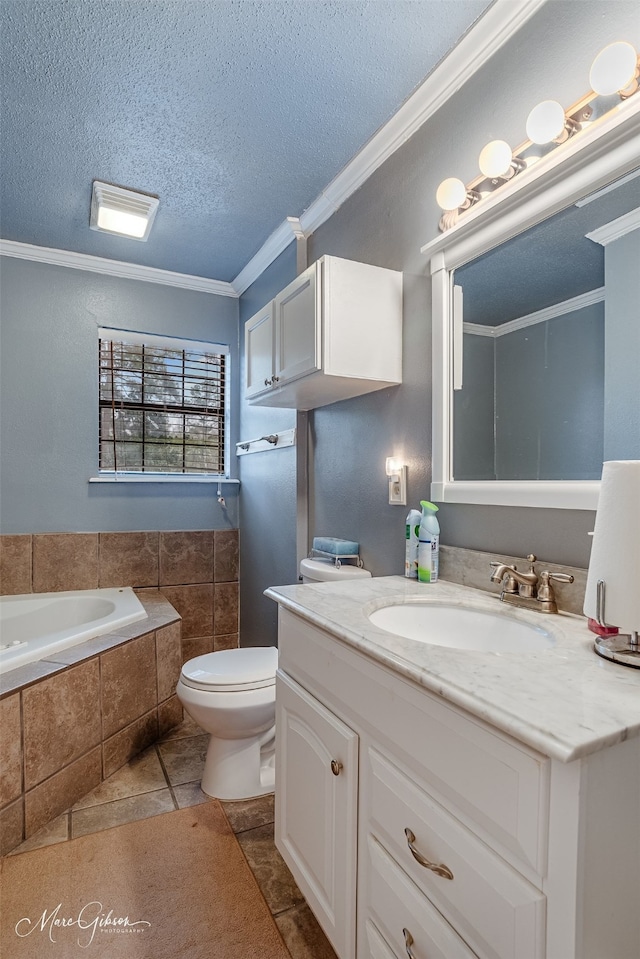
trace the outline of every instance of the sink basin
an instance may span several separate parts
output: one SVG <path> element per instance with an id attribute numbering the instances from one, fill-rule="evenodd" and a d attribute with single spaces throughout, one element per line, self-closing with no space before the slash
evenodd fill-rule
<path id="1" fill-rule="evenodd" d="M 530 625 L 503 614 L 496 614 L 486 611 L 429 602 L 392 605 L 383 607 L 368 615 L 372 624 L 388 632 L 431 645 L 466 650 L 493 652 L 528 653 L 553 647 L 556 643 L 553 635 L 541 626 Z"/>

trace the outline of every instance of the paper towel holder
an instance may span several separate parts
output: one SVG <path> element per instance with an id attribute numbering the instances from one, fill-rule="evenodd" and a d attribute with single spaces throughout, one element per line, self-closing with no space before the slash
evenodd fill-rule
<path id="1" fill-rule="evenodd" d="M 634 630 L 627 634 L 619 633 L 614 636 L 602 636 L 597 638 L 594 643 L 594 647 L 597 654 L 611 661 L 636 668 L 640 668 L 640 637 L 638 632 Z M 604 627 L 608 625 L 605 618 L 606 582 L 600 578 L 596 585 L 596 619 L 599 625 Z"/>

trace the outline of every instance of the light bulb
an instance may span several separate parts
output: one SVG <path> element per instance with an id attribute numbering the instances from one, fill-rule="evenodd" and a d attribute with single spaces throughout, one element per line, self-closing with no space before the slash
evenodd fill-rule
<path id="1" fill-rule="evenodd" d="M 481 173 L 485 176 L 491 178 L 503 177 L 510 172 L 513 156 L 511 148 L 506 141 L 500 140 L 489 142 L 482 150 L 479 157 L 479 165 Z"/>
<path id="2" fill-rule="evenodd" d="M 466 186 L 460 179 L 451 177 L 446 179 L 440 183 L 436 193 L 436 200 L 441 209 L 448 211 L 456 210 L 465 203 L 467 196 Z"/>
<path id="3" fill-rule="evenodd" d="M 606 96 L 621 92 L 631 85 L 635 78 L 637 67 L 637 55 L 633 46 L 629 42 L 619 41 L 611 44 L 604 48 L 596 57 L 591 67 L 589 79 L 592 90 L 599 95 Z"/>
<path id="4" fill-rule="evenodd" d="M 536 144 L 548 144 L 564 134 L 566 120 L 564 110 L 559 102 L 552 100 L 546 100 L 534 107 L 529 114 L 526 124 L 527 138 Z"/>

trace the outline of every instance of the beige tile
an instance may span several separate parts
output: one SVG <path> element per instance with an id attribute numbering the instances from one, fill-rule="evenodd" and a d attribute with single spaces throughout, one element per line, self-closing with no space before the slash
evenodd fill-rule
<path id="1" fill-rule="evenodd" d="M 190 738 L 204 734 L 204 732 L 185 711 L 183 721 L 170 731 L 163 736 L 163 740 L 167 741 L 179 739 Z"/>
<path id="2" fill-rule="evenodd" d="M 182 641 L 182 656 L 183 664 L 194 658 L 214 651 L 214 636 L 199 637 L 184 639 Z"/>
<path id="3" fill-rule="evenodd" d="M 134 640 L 101 655 L 101 693 L 103 732 L 103 738 L 108 738 L 157 706 L 157 691 L 155 645 L 154 633 Z"/>
<path id="4" fill-rule="evenodd" d="M 224 635 L 238 633 L 239 606 L 238 601 L 238 583 L 233 583 L 215 583 L 214 604 L 214 635 Z"/>
<path id="5" fill-rule="evenodd" d="M 47 661 L 39 661 L 12 670 L 0 677 L 0 697 L 4 697 L 33 684 L 43 678 L 63 671 L 65 667 L 61 664 Z"/>
<path id="6" fill-rule="evenodd" d="M 45 825 L 69 808 L 83 796 L 100 784 L 102 767 L 101 756 L 101 748 L 98 747 L 25 794 L 25 837 L 29 838 Z"/>
<path id="7" fill-rule="evenodd" d="M 201 781 L 209 738 L 206 734 L 186 739 L 168 740 L 158 744 L 158 749 L 169 780 L 172 786 L 186 783 L 197 782 Z"/>
<path id="8" fill-rule="evenodd" d="M 236 633 L 221 635 L 216 635 L 214 638 L 214 651 L 218 651 L 227 649 L 238 648 L 239 646 L 239 635 L 236 631 Z"/>
<path id="9" fill-rule="evenodd" d="M 273 825 L 264 825 L 239 833 L 237 838 L 271 912 L 275 915 L 303 902 L 303 897 L 296 885 L 291 874 L 275 846 L 273 839 Z"/>
<path id="10" fill-rule="evenodd" d="M 179 808 L 185 808 L 191 806 L 198 805 L 211 800 L 201 789 L 199 783 L 195 782 L 174 786 L 173 789 L 174 795 Z"/>
<path id="11" fill-rule="evenodd" d="M 30 789 L 71 763 L 101 741 L 101 731 L 99 701 L 100 689 L 98 660 L 94 659 L 73 667 L 26 689 L 22 694 L 23 714 L 25 789 Z"/>
<path id="12" fill-rule="evenodd" d="M 21 732 L 20 699 L 19 693 L 15 693 L 0 701 L 0 807 L 3 807 L 20 796 L 22 789 L 22 739 Z"/>
<path id="13" fill-rule="evenodd" d="M 160 565 L 160 577 L 159 581 L 161 585 L 183 585 L 213 582 L 214 532 L 208 531 L 161 532 L 159 549 Z"/>
<path id="14" fill-rule="evenodd" d="M 66 812 L 42 828 L 29 839 L 22 843 L 12 851 L 12 855 L 15 855 L 41 848 L 51 845 L 66 841 L 69 837 L 69 831 L 70 814 Z"/>
<path id="15" fill-rule="evenodd" d="M 157 675 L 157 696 L 159 704 L 175 694 L 176 685 L 180 676 L 182 661 L 181 634 L 181 626 L 179 622 L 156 631 Z"/>
<path id="16" fill-rule="evenodd" d="M 20 798 L 4 808 L 0 813 L 0 856 L 4 856 L 22 843 L 24 836 L 24 820 L 23 799 Z"/>
<path id="17" fill-rule="evenodd" d="M 98 533 L 56 533 L 54 534 L 37 534 L 33 536 L 33 592 L 39 592 L 85 589 L 93 589 L 98 587 Z"/>
<path id="18" fill-rule="evenodd" d="M 151 746 L 139 755 L 133 758 L 125 765 L 102 782 L 98 787 L 78 801 L 73 807 L 73 811 L 91 806 L 97 805 L 166 788 L 167 784 L 163 770 L 155 747 Z"/>
<path id="19" fill-rule="evenodd" d="M 213 583 L 208 584 L 181 586 L 162 586 L 162 592 L 182 618 L 182 639 L 213 635 Z"/>
<path id="20" fill-rule="evenodd" d="M 101 587 L 131 586 L 136 587 L 157 587 L 159 580 L 159 532 L 108 532 L 99 534 L 99 581 Z"/>
<path id="21" fill-rule="evenodd" d="M 163 737 L 170 736 L 173 730 L 182 724 L 184 716 L 183 708 L 177 696 L 175 695 L 170 698 L 158 706 L 158 737 Z"/>
<path id="22" fill-rule="evenodd" d="M 13 595 L 31 592 L 31 578 L 32 540 L 31 535 L 5 535 L 0 536 L 0 595 Z"/>
<path id="23" fill-rule="evenodd" d="M 215 530 L 214 562 L 214 582 L 220 582 L 238 581 L 239 576 L 239 532 L 236 528 L 232 530 Z"/>
<path id="24" fill-rule="evenodd" d="M 261 826 L 273 823 L 275 818 L 274 805 L 274 794 L 247 800 L 230 802 L 225 801 L 221 804 L 235 834 Z"/>
<path id="25" fill-rule="evenodd" d="M 158 719 L 156 707 L 137 719 L 103 743 L 103 776 L 109 777 L 126 763 L 156 741 L 158 737 Z"/>
<path id="26" fill-rule="evenodd" d="M 111 802 L 71 812 L 71 835 L 75 838 L 127 823 L 149 818 L 167 812 L 173 811 L 176 807 L 169 789 L 165 788 L 139 796 L 128 797 Z"/>
<path id="27" fill-rule="evenodd" d="M 275 918 L 276 924 L 291 955 L 292 959 L 336 959 L 336 955 L 315 917 L 305 902 L 281 913 Z"/>

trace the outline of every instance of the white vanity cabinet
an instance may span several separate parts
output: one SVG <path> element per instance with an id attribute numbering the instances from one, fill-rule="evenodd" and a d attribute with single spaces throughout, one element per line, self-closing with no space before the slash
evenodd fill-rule
<path id="1" fill-rule="evenodd" d="M 245 398 L 254 404 L 307 410 L 401 383 L 402 379 L 402 273 L 331 256 L 324 256 L 305 271 L 245 324 L 245 355 L 246 363 Z"/>
<path id="2" fill-rule="evenodd" d="M 640 863 L 637 817 L 640 806 L 640 740 L 628 740 L 567 764 L 549 758 L 343 642 L 281 605 L 279 609 L 279 669 L 276 707 L 278 735 L 276 789 L 276 843 L 340 959 L 474 959 L 636 959 L 640 953 L 640 925 L 636 914 Z M 336 777 L 330 767 L 336 758 L 342 764 Z"/>

